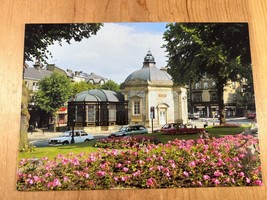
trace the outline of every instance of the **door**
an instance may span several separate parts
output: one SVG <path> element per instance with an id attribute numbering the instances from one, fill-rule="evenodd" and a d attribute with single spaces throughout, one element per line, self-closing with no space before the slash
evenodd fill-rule
<path id="1" fill-rule="evenodd" d="M 166 118 L 166 110 L 160 110 L 159 113 L 159 121 L 160 125 L 165 125 L 167 123 Z"/>

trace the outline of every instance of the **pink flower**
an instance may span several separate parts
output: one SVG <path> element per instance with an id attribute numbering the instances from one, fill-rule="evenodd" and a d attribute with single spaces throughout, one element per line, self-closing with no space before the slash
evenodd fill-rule
<path id="1" fill-rule="evenodd" d="M 186 178 L 187 177 L 189 176 L 188 172 L 184 171 L 183 174 Z"/>
<path id="2" fill-rule="evenodd" d="M 65 176 L 64 175 L 63 180 L 64 184 L 65 182 L 69 181 L 69 178 Z"/>
<path id="3" fill-rule="evenodd" d="M 203 179 L 206 180 L 210 180 L 210 176 L 206 175 L 203 175 Z"/>
<path id="4" fill-rule="evenodd" d="M 250 183 L 251 181 L 247 176 L 246 179 L 246 183 Z"/>
<path id="5" fill-rule="evenodd" d="M 105 176 L 106 173 L 103 171 L 99 171 L 98 170 L 97 175 L 101 177 Z"/>
<path id="6" fill-rule="evenodd" d="M 220 183 L 221 182 L 217 179 L 213 179 L 212 181 L 215 185 L 219 185 Z"/>
<path id="7" fill-rule="evenodd" d="M 61 181 L 60 183 L 59 179 L 54 179 L 53 183 L 53 187 L 60 186 L 61 186 Z"/>
<path id="8" fill-rule="evenodd" d="M 128 172 L 129 169 L 127 167 L 123 167 L 123 171 L 126 172 Z"/>
<path id="9" fill-rule="evenodd" d="M 31 185 L 34 183 L 33 179 L 27 179 L 26 182 L 27 183 Z"/>
<path id="10" fill-rule="evenodd" d="M 214 174 L 216 177 L 223 176 L 223 173 L 218 170 L 217 169 L 214 173 Z"/>
<path id="11" fill-rule="evenodd" d="M 252 184 L 254 185 L 261 186 L 262 186 L 262 181 L 260 180 L 254 180 Z"/>
<path id="12" fill-rule="evenodd" d="M 115 165 L 117 168 L 121 168 L 123 166 L 121 165 L 123 164 L 119 163 Z"/>
<path id="13" fill-rule="evenodd" d="M 162 166 L 157 166 L 157 170 L 160 171 L 165 167 Z"/>
<path id="14" fill-rule="evenodd" d="M 147 187 L 152 187 L 156 184 L 156 180 L 153 178 L 149 178 L 146 183 Z"/>
<path id="15" fill-rule="evenodd" d="M 37 182 L 41 180 L 38 176 L 33 176 L 34 181 Z"/>
<path id="16" fill-rule="evenodd" d="M 197 181 L 197 184 L 200 186 L 202 186 L 202 183 L 199 181 Z"/>
<path id="17" fill-rule="evenodd" d="M 238 175 L 238 176 L 243 177 L 246 175 L 242 172 L 241 171 Z"/>
<path id="18" fill-rule="evenodd" d="M 191 167 L 195 167 L 196 165 L 197 164 L 193 161 L 189 163 L 190 168 Z"/>

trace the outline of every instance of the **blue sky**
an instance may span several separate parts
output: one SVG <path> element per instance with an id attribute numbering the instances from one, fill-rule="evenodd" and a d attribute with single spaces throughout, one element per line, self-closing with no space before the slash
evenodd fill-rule
<path id="1" fill-rule="evenodd" d="M 121 84 L 127 77 L 131 73 L 142 68 L 144 58 L 148 50 L 150 50 L 155 58 L 157 68 L 166 67 L 166 54 L 162 46 L 164 42 L 162 38 L 165 29 L 166 23 L 152 23 L 104 23 L 104 27 L 100 29 L 96 36 L 92 36 L 91 38 L 78 42 L 72 42 L 72 44 L 63 43 L 63 46 L 55 45 L 48 48 L 54 56 L 48 60 L 48 63 L 53 64 L 63 69 L 71 69 L 75 71 L 82 71 L 89 74 L 92 72 Z"/>

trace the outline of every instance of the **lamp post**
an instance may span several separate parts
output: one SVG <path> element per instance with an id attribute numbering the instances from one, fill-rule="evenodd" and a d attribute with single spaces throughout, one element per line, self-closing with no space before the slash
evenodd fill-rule
<path id="1" fill-rule="evenodd" d="M 74 136 L 74 131 L 75 123 L 75 119 L 73 120 L 72 131 L 72 135 L 71 144 L 74 144 L 75 143 Z"/>

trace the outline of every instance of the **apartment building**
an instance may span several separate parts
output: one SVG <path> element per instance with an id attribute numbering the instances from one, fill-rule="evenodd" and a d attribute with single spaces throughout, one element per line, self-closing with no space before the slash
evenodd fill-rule
<path id="1" fill-rule="evenodd" d="M 219 108 L 218 105 L 218 97 L 217 93 L 216 84 L 214 80 L 204 77 L 202 80 L 188 87 L 188 100 L 189 112 L 195 113 L 199 113 L 203 117 L 217 117 Z M 253 109 L 253 102 L 255 110 L 255 104 L 253 100 L 253 96 L 246 90 L 247 86 L 246 80 L 242 80 L 241 82 L 228 82 L 224 89 L 223 100 L 224 100 L 226 117 L 237 116 L 244 116 L 245 112 L 249 109 Z"/>

